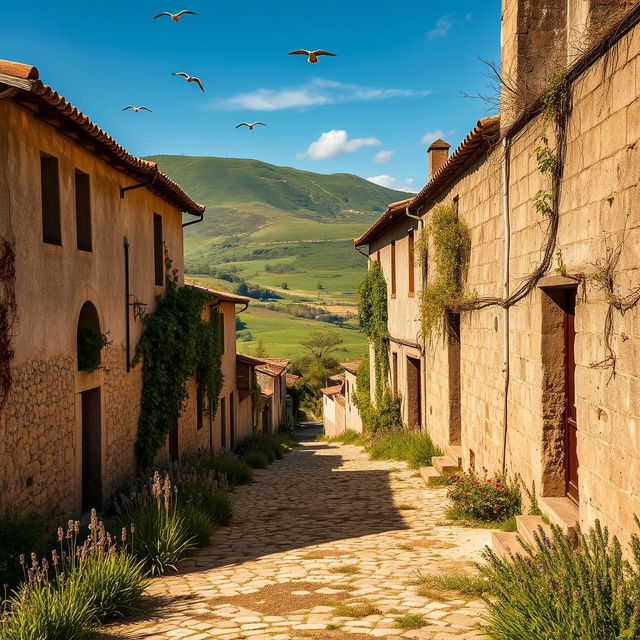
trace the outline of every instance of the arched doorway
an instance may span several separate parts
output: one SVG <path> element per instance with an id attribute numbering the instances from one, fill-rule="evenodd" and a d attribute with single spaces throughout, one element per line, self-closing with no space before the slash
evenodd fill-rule
<path id="1" fill-rule="evenodd" d="M 83 513 L 92 508 L 102 508 L 102 452 L 101 387 L 97 386 L 80 392 L 81 422 L 81 467 L 82 471 L 81 482 L 81 507 Z M 100 366 L 102 349 L 105 345 L 104 337 L 101 332 L 98 313 L 93 303 L 87 301 L 82 305 L 77 324 L 77 362 L 79 371 L 93 372 Z"/>

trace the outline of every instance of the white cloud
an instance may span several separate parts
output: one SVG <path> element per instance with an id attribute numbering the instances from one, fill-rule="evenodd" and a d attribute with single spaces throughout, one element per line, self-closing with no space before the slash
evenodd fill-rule
<path id="1" fill-rule="evenodd" d="M 373 159 L 376 164 L 383 164 L 390 161 L 395 155 L 395 151 L 389 150 L 381 150 L 375 154 Z"/>
<path id="2" fill-rule="evenodd" d="M 421 140 L 421 144 L 430 145 L 437 140 L 441 138 L 445 135 L 443 131 L 438 129 L 432 132 L 428 132 L 423 136 Z"/>
<path id="3" fill-rule="evenodd" d="M 379 176 L 368 177 L 367 180 L 378 185 L 392 189 L 416 193 L 417 191 L 413 188 L 414 178 L 408 178 L 403 180 L 386 174 L 378 175 Z"/>
<path id="4" fill-rule="evenodd" d="M 426 37 L 430 40 L 438 38 L 447 36 L 454 25 L 454 20 L 449 16 L 443 16 L 438 19 L 434 28 L 427 32 Z"/>
<path id="5" fill-rule="evenodd" d="M 364 147 L 371 146 L 380 146 L 382 142 L 374 137 L 349 139 L 347 131 L 343 130 L 333 130 L 322 133 L 318 140 L 311 143 L 306 152 L 297 154 L 297 158 L 309 158 L 315 160 L 323 160 L 346 154 L 355 152 Z"/>
<path id="6" fill-rule="evenodd" d="M 377 100 L 426 96 L 430 92 L 407 89 L 376 88 L 316 78 L 305 84 L 294 87 L 275 89 L 260 88 L 250 92 L 238 93 L 225 98 L 218 98 L 210 105 L 215 109 L 231 111 L 238 110 L 263 111 L 273 111 L 292 108 L 300 108 L 358 101 Z"/>

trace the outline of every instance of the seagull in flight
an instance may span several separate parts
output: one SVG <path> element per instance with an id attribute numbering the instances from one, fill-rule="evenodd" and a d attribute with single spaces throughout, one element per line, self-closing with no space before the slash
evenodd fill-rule
<path id="1" fill-rule="evenodd" d="M 137 113 L 142 110 L 145 110 L 151 112 L 151 110 L 145 106 L 142 106 L 136 107 L 132 105 L 129 105 L 122 109 L 122 111 L 131 110 L 132 110 Z"/>
<path id="2" fill-rule="evenodd" d="M 183 10 L 176 14 L 173 14 L 169 12 L 163 12 L 158 14 L 153 18 L 155 19 L 163 16 L 167 16 L 171 18 L 174 22 L 178 22 L 182 16 L 186 14 L 197 15 L 197 13 L 193 11 L 187 10 Z"/>
<path id="3" fill-rule="evenodd" d="M 253 130 L 256 125 L 268 126 L 264 123 L 259 121 L 257 122 L 251 123 L 243 122 L 239 124 L 235 127 L 236 129 L 245 126 L 250 130 Z"/>
<path id="4" fill-rule="evenodd" d="M 319 62 L 318 57 L 322 55 L 335 57 L 337 55 L 324 50 L 307 51 L 303 49 L 299 49 L 291 52 L 287 55 L 306 55 L 308 58 L 308 62 L 313 64 Z"/>
<path id="5" fill-rule="evenodd" d="M 191 83 L 196 83 L 204 93 L 204 88 L 202 83 L 200 79 L 198 77 L 190 76 L 189 74 L 182 72 L 171 73 L 175 76 L 180 76 L 185 78 L 186 82 Z"/>

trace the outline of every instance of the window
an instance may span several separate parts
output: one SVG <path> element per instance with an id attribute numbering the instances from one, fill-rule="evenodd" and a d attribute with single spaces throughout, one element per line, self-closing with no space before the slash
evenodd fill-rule
<path id="1" fill-rule="evenodd" d="M 396 295 L 396 252 L 395 241 L 391 243 L 391 295 L 394 296 Z"/>
<path id="2" fill-rule="evenodd" d="M 164 282 L 164 268 L 163 241 L 162 218 L 159 214 L 153 214 L 154 249 L 155 285 L 157 286 L 163 286 Z"/>
<path id="3" fill-rule="evenodd" d="M 408 253 L 408 287 L 409 297 L 414 296 L 415 292 L 415 266 L 414 261 L 415 253 L 414 230 L 408 232 L 408 243 L 407 247 Z"/>
<path id="4" fill-rule="evenodd" d="M 75 171 L 75 191 L 76 213 L 77 248 L 84 251 L 92 251 L 91 224 L 90 180 L 89 175 L 78 170 Z"/>
<path id="5" fill-rule="evenodd" d="M 198 384 L 196 391 L 196 410 L 197 426 L 197 430 L 201 430 L 203 427 L 204 403 L 204 392 L 202 387 Z"/>
<path id="6" fill-rule="evenodd" d="M 40 163 L 41 169 L 42 225 L 43 223 L 43 242 L 55 245 L 62 245 L 61 234 L 60 199 L 58 163 L 58 159 L 41 152 Z"/>

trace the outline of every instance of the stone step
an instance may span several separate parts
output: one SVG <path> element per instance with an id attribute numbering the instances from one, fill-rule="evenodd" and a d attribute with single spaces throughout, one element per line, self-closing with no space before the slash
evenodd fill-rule
<path id="1" fill-rule="evenodd" d="M 571 500 L 567 497 L 545 497 L 540 499 L 540 507 L 551 523 L 558 526 L 566 534 L 570 533 L 574 531 L 579 521 L 579 513 L 578 506 Z"/>
<path id="2" fill-rule="evenodd" d="M 527 543 L 535 547 L 536 546 L 534 533 L 538 533 L 540 536 L 540 528 L 542 528 L 542 534 L 550 540 L 552 539 L 552 532 L 551 527 L 544 522 L 543 518 L 539 516 L 524 515 L 516 516 L 517 531 L 521 538 Z"/>
<path id="3" fill-rule="evenodd" d="M 449 445 L 447 448 L 447 453 L 450 458 L 456 463 L 459 468 L 462 467 L 463 454 L 463 450 L 461 446 L 455 445 Z"/>
<path id="4" fill-rule="evenodd" d="M 440 479 L 442 476 L 434 467 L 430 466 L 428 467 L 420 467 L 419 472 L 424 481 L 427 486 L 432 486 L 436 484 L 438 479 Z"/>
<path id="5" fill-rule="evenodd" d="M 437 456 L 432 458 L 432 466 L 442 475 L 448 475 L 454 473 L 459 470 L 459 467 L 455 460 L 454 460 L 448 456 Z"/>
<path id="6" fill-rule="evenodd" d="M 518 534 L 515 532 L 492 532 L 492 549 L 498 556 L 506 560 L 510 560 L 517 554 L 526 555 L 526 552 L 518 540 Z"/>

